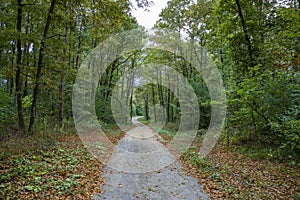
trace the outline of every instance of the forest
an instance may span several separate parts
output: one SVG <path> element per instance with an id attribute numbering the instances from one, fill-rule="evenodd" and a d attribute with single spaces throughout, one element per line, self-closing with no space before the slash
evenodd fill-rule
<path id="1" fill-rule="evenodd" d="M 192 118 L 187 119 L 196 130 L 196 136 L 191 146 L 180 158 L 186 171 L 200 180 L 205 192 L 213 199 L 300 199 L 299 181 L 300 149 L 300 0 L 170 0 L 160 13 L 159 18 L 153 28 L 161 31 L 151 38 L 152 42 L 164 44 L 166 40 L 173 44 L 178 38 L 172 39 L 162 30 L 171 30 L 174 34 L 182 35 L 200 47 L 201 53 L 205 52 L 220 74 L 226 96 L 226 115 L 220 137 L 215 147 L 207 157 L 203 158 L 197 153 L 215 116 L 212 107 L 219 102 L 213 101 L 210 89 L 207 84 L 210 80 L 187 59 L 183 56 L 182 49 L 176 47 L 173 52 L 155 48 L 138 49 L 114 57 L 95 84 L 92 95 L 95 99 L 92 105 L 97 117 L 97 122 L 110 140 L 115 144 L 123 137 L 133 117 L 142 116 L 139 121 L 156 129 L 166 144 L 174 139 L 187 110 L 192 113 L 190 105 L 184 105 L 192 99 L 183 100 L 179 98 L 178 93 L 190 92 L 188 88 L 195 94 L 194 109 L 199 120 Z M 74 86 L 81 67 L 87 62 L 91 52 L 113 36 L 133 30 L 139 30 L 137 34 L 132 34 L 130 40 L 134 40 L 139 34 L 143 35 L 145 30 L 130 13 L 135 9 L 147 9 L 156 3 L 148 0 L 129 1 L 125 0 L 1 0 L 0 11 L 0 158 L 0 198 L 7 199 L 64 199 L 68 198 L 87 199 L 94 193 L 100 192 L 98 186 L 104 183 L 99 173 L 103 167 L 93 156 L 88 154 L 77 135 L 73 106 Z M 180 88 L 180 84 L 189 84 L 184 88 Z M 149 81 L 141 84 L 143 77 Z M 81 107 L 87 106 L 87 102 L 82 102 Z"/>

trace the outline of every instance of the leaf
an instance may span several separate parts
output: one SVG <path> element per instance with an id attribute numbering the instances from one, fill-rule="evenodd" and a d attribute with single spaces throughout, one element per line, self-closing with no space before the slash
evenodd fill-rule
<path id="1" fill-rule="evenodd" d="M 29 190 L 30 191 L 34 189 L 34 186 L 28 185 L 23 187 L 25 188 L 23 189 Z"/>

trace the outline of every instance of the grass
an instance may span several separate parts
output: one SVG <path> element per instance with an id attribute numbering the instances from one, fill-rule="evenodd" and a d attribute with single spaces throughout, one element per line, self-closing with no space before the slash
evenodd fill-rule
<path id="1" fill-rule="evenodd" d="M 151 122 L 151 120 L 149 119 L 147 120 L 143 117 L 139 118 L 137 120 L 145 125 L 149 125 Z"/>

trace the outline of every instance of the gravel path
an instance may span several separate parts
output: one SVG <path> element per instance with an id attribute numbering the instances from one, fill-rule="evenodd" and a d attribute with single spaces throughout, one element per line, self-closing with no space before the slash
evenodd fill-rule
<path id="1" fill-rule="evenodd" d="M 207 195 L 202 190 L 202 186 L 197 183 L 197 180 L 191 177 L 184 175 L 180 165 L 163 145 L 158 141 L 160 140 L 159 136 L 148 127 L 138 122 L 136 117 L 132 121 L 137 127 L 127 132 L 124 138 L 120 140 L 114 151 L 106 168 L 103 176 L 106 180 L 105 184 L 100 188 L 103 192 L 99 194 L 96 194 L 91 198 L 95 200 L 110 199 L 122 199 L 126 200 L 137 199 L 151 199 L 178 200 L 185 199 L 190 200 L 209 199 Z"/>

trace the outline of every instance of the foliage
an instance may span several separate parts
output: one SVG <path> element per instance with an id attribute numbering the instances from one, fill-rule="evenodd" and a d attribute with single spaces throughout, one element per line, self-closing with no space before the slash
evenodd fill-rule
<path id="1" fill-rule="evenodd" d="M 1 88 L 0 89 L 0 125 L 3 125 L 5 121 L 6 122 L 8 121 L 7 118 L 10 118 L 15 115 L 15 111 L 14 109 L 15 107 L 13 99 L 10 95 Z"/>
<path id="2" fill-rule="evenodd" d="M 38 119 L 37 123 L 44 120 L 40 118 L 50 118 L 58 123 L 60 127 L 72 119 L 71 107 L 72 87 L 78 69 L 83 59 L 89 52 L 92 49 L 111 35 L 121 31 L 132 29 L 137 27 L 136 21 L 129 13 L 131 8 L 128 1 L 103 1 L 99 2 L 89 1 L 68 1 L 60 2 L 50 1 L 20 1 L 20 5 L 8 0 L 1 7 L 1 32 L 0 57 L 1 89 L 5 90 L 11 98 L 17 96 L 17 107 L 12 108 L 18 110 L 19 122 L 23 118 L 25 122 L 24 126 L 28 127 L 29 121 L 29 117 Z M 139 8 L 149 6 L 149 2 L 144 0 L 137 0 Z M 23 123 L 19 123 L 19 128 L 24 132 L 25 127 L 21 127 Z M 53 9 L 50 14 L 50 8 L 51 2 L 53 2 Z M 16 85 L 16 79 L 18 76 L 20 85 Z M 30 120 L 30 126 L 34 122 Z M 22 47 L 18 48 L 19 43 Z M 33 104 L 36 100 L 37 105 Z M 40 10 L 39 14 L 36 10 Z M 33 132 L 37 132 L 36 128 Z"/>
<path id="3" fill-rule="evenodd" d="M 147 120 L 143 117 L 139 118 L 137 118 L 139 119 L 137 120 L 145 125 L 149 125 L 151 121 L 149 120 Z"/>
<path id="4" fill-rule="evenodd" d="M 79 199 L 90 198 L 93 193 L 99 191 L 98 184 L 102 184 L 102 180 L 97 180 L 99 176 L 99 171 L 102 165 L 90 155 L 80 143 L 76 137 L 72 136 L 68 136 L 64 138 L 65 142 L 58 142 L 55 146 L 51 146 L 44 150 L 35 148 L 35 150 L 24 153 L 20 153 L 7 157 L 1 154 L 1 166 L 0 187 L 1 189 L 0 198 L 15 198 L 19 199 L 30 198 L 81 198 Z"/>
<path id="5" fill-rule="evenodd" d="M 227 92 L 228 107 L 226 127 L 226 140 L 235 144 L 245 144 L 255 146 L 259 145 L 267 149 L 280 149 L 272 153 L 275 157 L 280 158 L 298 159 L 299 149 L 299 93 L 300 89 L 299 76 L 299 25 L 300 21 L 298 9 L 300 5 L 298 1 L 283 1 L 279 3 L 274 1 L 216 0 L 214 1 L 198 1 L 194 3 L 186 1 L 180 4 L 176 1 L 171 1 L 161 14 L 157 26 L 173 28 L 185 33 L 209 50 L 216 64 L 222 73 L 224 82 Z M 205 91 L 205 85 L 201 84 L 201 80 L 197 79 L 193 82 L 195 91 L 199 96 L 199 104 L 206 113 L 202 116 L 201 128 L 206 128 L 209 123 L 209 96 Z M 179 21 L 175 13 L 181 13 Z"/>
<path id="6" fill-rule="evenodd" d="M 270 162 L 266 160 L 259 160 L 256 158 L 251 158 L 243 154 L 235 152 L 235 153 L 223 149 L 219 147 L 214 149 L 214 150 L 206 159 L 199 158 L 197 151 L 199 148 L 199 143 L 197 146 L 193 146 L 184 154 L 182 159 L 188 164 L 183 165 L 187 172 L 197 178 L 204 186 L 204 191 L 210 194 L 210 198 L 217 199 L 262 199 L 266 198 L 283 199 L 289 198 L 297 200 L 299 191 L 296 185 L 299 180 L 298 171 L 299 166 Z"/>

